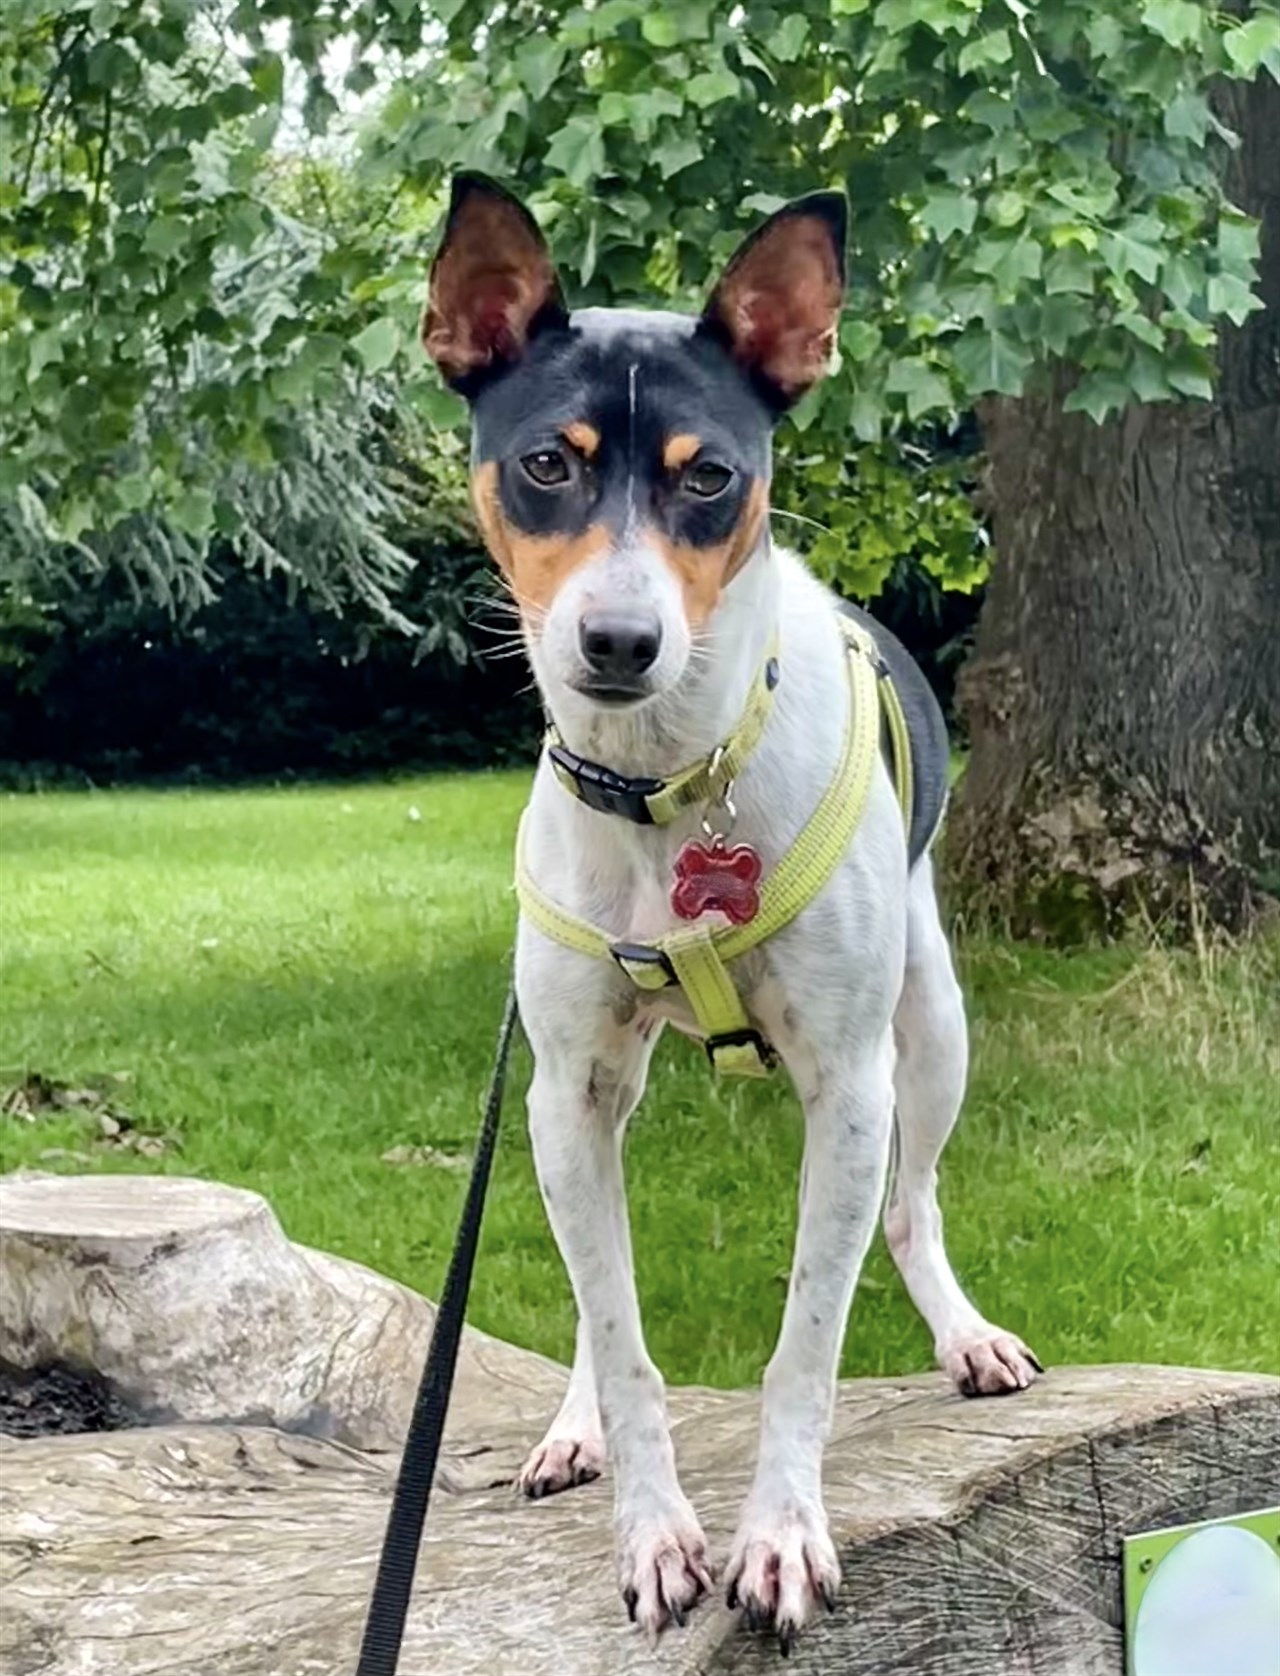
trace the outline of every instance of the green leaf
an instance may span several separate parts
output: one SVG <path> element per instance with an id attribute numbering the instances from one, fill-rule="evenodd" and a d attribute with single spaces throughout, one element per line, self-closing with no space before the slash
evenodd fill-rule
<path id="1" fill-rule="evenodd" d="M 951 347 L 952 355 L 970 394 L 975 396 L 991 392 L 1015 396 L 1022 393 L 1026 375 L 1034 362 L 1034 356 L 1025 346 L 1003 332 L 969 328 Z"/>
<path id="2" fill-rule="evenodd" d="M 1091 313 L 1076 295 L 1056 294 L 1047 297 L 1040 310 L 1039 333 L 1044 344 L 1054 354 L 1062 356 L 1073 342 L 1087 333 L 1092 323 Z"/>
<path id="3" fill-rule="evenodd" d="M 1066 412 L 1085 412 L 1100 425 L 1111 411 L 1123 409 L 1130 401 L 1130 385 L 1122 374 L 1111 368 L 1102 368 L 1085 373 L 1064 400 L 1063 407 Z"/>
<path id="4" fill-rule="evenodd" d="M 544 100 L 554 85 L 565 59 L 566 48 L 554 39 L 536 37 L 523 43 L 514 54 L 514 63 L 517 76 L 534 100 Z"/>
<path id="5" fill-rule="evenodd" d="M 842 356 L 854 362 L 867 361 L 878 349 L 882 341 L 882 332 L 878 326 L 870 322 L 855 319 L 846 321 L 842 324 L 839 334 L 839 344 Z"/>
<path id="6" fill-rule="evenodd" d="M 1203 7 L 1192 0 L 1145 0 L 1141 14 L 1143 23 L 1173 47 L 1183 47 L 1199 40 L 1204 17 Z"/>
<path id="7" fill-rule="evenodd" d="M 152 219 L 148 224 L 143 246 L 152 253 L 166 257 L 172 255 L 185 244 L 190 234 L 190 226 L 181 216 L 162 216 Z"/>
<path id="8" fill-rule="evenodd" d="M 832 16 L 852 16 L 861 14 L 869 9 L 872 0 L 831 0 Z"/>
<path id="9" fill-rule="evenodd" d="M 678 44 L 681 38 L 681 33 L 678 21 L 671 13 L 660 11 L 645 13 L 641 20 L 641 32 L 644 38 L 650 45 L 660 48 L 669 48 Z"/>
<path id="10" fill-rule="evenodd" d="M 1130 387 L 1142 402 L 1153 402 L 1169 399 L 1173 394 L 1165 373 L 1161 356 L 1142 345 L 1136 345 L 1132 358 L 1126 370 Z"/>
<path id="11" fill-rule="evenodd" d="M 1163 364 L 1168 383 L 1180 393 L 1205 400 L 1213 399 L 1213 379 L 1216 369 L 1213 358 L 1205 349 L 1189 344 L 1181 344 L 1166 358 Z"/>
<path id="12" fill-rule="evenodd" d="M 191 486 L 183 489 L 170 499 L 168 507 L 169 514 L 174 524 L 186 534 L 198 538 L 206 535 L 213 529 L 213 495 L 207 488 Z"/>
<path id="13" fill-rule="evenodd" d="M 1201 263 L 1186 254 L 1176 254 L 1167 258 L 1161 268 L 1160 282 L 1164 293 L 1176 308 L 1186 309 L 1194 299 L 1203 295 L 1206 288 L 1206 271 Z"/>
<path id="14" fill-rule="evenodd" d="M 1163 119 L 1164 132 L 1170 137 L 1190 139 L 1196 146 L 1203 146 L 1210 124 L 1210 112 L 1207 100 L 1203 94 L 1183 90 L 1166 108 Z"/>
<path id="15" fill-rule="evenodd" d="M 1101 60 L 1114 60 L 1121 54 L 1124 42 L 1124 34 L 1120 22 L 1113 16 L 1104 13 L 1089 22 L 1084 32 L 1094 57 Z"/>
<path id="16" fill-rule="evenodd" d="M 1004 28 L 999 28 L 983 35 L 963 48 L 959 55 L 958 66 L 960 74 L 964 75 L 987 66 L 1007 63 L 1012 59 L 1013 51 L 1008 31 Z"/>
<path id="17" fill-rule="evenodd" d="M 352 346 L 361 359 L 367 373 L 376 373 L 385 369 L 394 360 L 400 345 L 400 331 L 397 323 L 387 315 L 372 322 L 356 335 L 352 342 Z"/>
<path id="18" fill-rule="evenodd" d="M 659 142 L 653 149 L 652 155 L 664 179 L 670 179 L 679 172 L 702 159 L 703 153 L 701 145 L 697 139 L 683 134 L 676 134 Z"/>
<path id="19" fill-rule="evenodd" d="M 1217 248 L 1223 264 L 1242 274 L 1247 271 L 1251 273 L 1252 266 L 1260 257 L 1260 230 L 1258 222 L 1252 218 L 1225 210 L 1220 219 L 1217 234 Z"/>
<path id="20" fill-rule="evenodd" d="M 750 194 L 742 200 L 742 207 L 761 215 L 770 215 L 785 206 L 788 201 L 785 197 L 776 194 L 760 192 Z"/>
<path id="21" fill-rule="evenodd" d="M 1161 267 L 1162 252 L 1159 247 L 1160 227 L 1152 218 L 1134 218 L 1127 228 L 1106 232 L 1101 236 L 1099 250 L 1113 276 L 1120 278 L 1130 272 L 1135 272 L 1148 283 L 1155 283 Z"/>
<path id="22" fill-rule="evenodd" d="M 1166 346 L 1166 336 L 1161 327 L 1148 316 L 1135 310 L 1126 310 L 1117 315 L 1115 319 L 1115 325 L 1153 350 L 1162 353 Z"/>
<path id="23" fill-rule="evenodd" d="M 562 174 L 574 185 L 584 187 L 605 172 L 605 152 L 601 131 L 594 117 L 579 115 L 573 117 L 553 135 L 545 155 L 545 167 Z"/>
<path id="24" fill-rule="evenodd" d="M 964 119 L 989 128 L 993 131 L 1000 131 L 1011 127 L 1015 118 L 1013 106 L 1008 99 L 988 89 L 983 89 L 970 97 L 961 108 L 960 114 Z"/>
<path id="25" fill-rule="evenodd" d="M 1067 293 L 1091 295 L 1094 288 L 1094 270 L 1087 254 L 1078 245 L 1067 245 L 1050 256 L 1044 270 L 1044 284 L 1047 295 L 1052 296 Z"/>
<path id="26" fill-rule="evenodd" d="M 967 34 L 972 27 L 976 6 L 967 4 L 965 0 L 880 0 L 875 13 L 875 22 L 889 34 L 899 33 L 918 24 L 924 24 L 938 34 L 952 32 Z"/>
<path id="27" fill-rule="evenodd" d="M 943 243 L 956 232 L 970 233 L 976 221 L 978 205 L 975 195 L 946 189 L 938 189 L 930 192 L 920 212 L 920 221 Z"/>
<path id="28" fill-rule="evenodd" d="M 1042 270 L 1043 256 L 1042 247 L 1033 239 L 1024 235 L 1017 238 L 1000 237 L 981 240 L 971 263 L 977 272 L 989 274 L 1004 291 L 1012 292 L 1025 280 L 1039 280 Z"/>
<path id="29" fill-rule="evenodd" d="M 1255 16 L 1225 35 L 1224 44 L 1227 55 L 1235 69 L 1243 76 L 1252 77 L 1265 61 L 1273 74 L 1277 73 L 1272 61 L 1273 55 L 1280 55 L 1280 12 L 1258 12 Z"/>
<path id="30" fill-rule="evenodd" d="M 809 33 L 809 21 L 802 13 L 791 13 L 769 39 L 766 45 L 775 57 L 785 62 L 793 62 L 798 58 Z"/>
<path id="31" fill-rule="evenodd" d="M 859 388 L 854 393 L 849 411 L 849 425 L 858 441 L 870 444 L 878 443 L 882 436 L 884 416 L 883 404 L 877 395 L 869 389 Z"/>
<path id="32" fill-rule="evenodd" d="M 924 413 L 933 409 L 951 407 L 953 403 L 949 384 L 939 371 L 921 357 L 905 357 L 891 362 L 885 385 L 887 392 L 904 395 L 909 418 L 916 420 Z"/>
<path id="33" fill-rule="evenodd" d="M 35 334 L 28 340 L 28 356 L 27 375 L 32 380 L 36 380 L 47 365 L 63 363 L 63 351 L 59 333 L 55 327 Z"/>
<path id="34" fill-rule="evenodd" d="M 975 280 L 961 279 L 947 288 L 946 301 L 952 318 L 961 322 L 978 317 L 988 323 L 993 317 L 998 307 L 996 288 L 987 280 Z"/>
<path id="35" fill-rule="evenodd" d="M 739 78 L 725 66 L 721 65 L 715 69 L 693 76 L 687 84 L 685 91 L 688 99 L 700 108 L 705 109 L 723 100 L 736 98 L 740 90 Z"/>
<path id="36" fill-rule="evenodd" d="M 1263 302 L 1242 279 L 1230 274 L 1217 274 L 1209 279 L 1207 290 L 1207 305 L 1211 315 L 1226 315 L 1235 326 L 1240 326 L 1250 314 L 1263 308 Z"/>
<path id="37" fill-rule="evenodd" d="M 1005 229 L 1016 225 L 1023 220 L 1028 208 L 1026 199 L 1022 193 L 1014 189 L 1004 189 L 988 196 L 983 206 L 986 219 L 996 226 Z"/>

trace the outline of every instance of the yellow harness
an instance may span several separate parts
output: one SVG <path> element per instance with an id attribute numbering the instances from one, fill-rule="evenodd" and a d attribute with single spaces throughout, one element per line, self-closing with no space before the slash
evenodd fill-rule
<path id="1" fill-rule="evenodd" d="M 848 649 L 848 707 L 843 748 L 836 772 L 805 827 L 761 885 L 758 913 L 746 924 L 687 925 L 650 942 L 620 941 L 557 904 L 532 878 L 526 861 L 523 820 L 517 842 L 515 887 L 523 916 L 542 934 L 586 956 L 614 960 L 640 990 L 652 992 L 679 985 L 705 1038 L 707 1054 L 717 1073 L 763 1077 L 776 1065 L 776 1053 L 749 1020 L 727 964 L 779 931 L 816 897 L 843 857 L 865 810 L 881 738 L 882 717 L 890 747 L 896 791 L 909 831 L 913 799 L 910 741 L 902 705 L 871 636 L 860 624 L 842 615 L 839 621 Z M 646 800 L 647 815 L 626 809 L 632 820 L 665 822 L 685 807 L 722 796 L 761 734 L 777 681 L 777 656 L 771 647 L 736 734 L 709 759 L 667 782 L 628 782 L 606 776 Z M 567 789 L 599 809 L 594 781 L 583 794 L 580 759 L 572 758 L 573 770 L 555 756 L 559 738 L 549 738 L 556 773 Z M 732 773 L 722 772 L 729 753 Z"/>

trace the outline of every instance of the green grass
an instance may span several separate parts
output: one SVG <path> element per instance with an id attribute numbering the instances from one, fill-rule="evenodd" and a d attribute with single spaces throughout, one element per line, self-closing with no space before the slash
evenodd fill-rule
<path id="1" fill-rule="evenodd" d="M 476 775 L 352 789 L 12 797 L 0 804 L 0 1061 L 9 1082 L 30 1069 L 75 1085 L 99 1073 L 128 1073 L 117 1098 L 148 1128 L 177 1135 L 181 1148 L 151 1161 L 101 1146 L 83 1116 L 0 1122 L 0 1166 L 158 1169 L 220 1177 L 266 1193 L 292 1236 L 366 1262 L 431 1293 L 438 1288 L 464 1186 L 461 1175 L 433 1167 L 391 1167 L 380 1156 L 401 1143 L 469 1151 L 507 975 L 514 906 L 509 887 L 511 838 L 525 783 L 519 775 Z M 1280 1369 L 1277 1255 L 1280 1251 L 1280 945 L 1178 955 L 1152 946 L 1065 955 L 979 940 L 962 951 L 976 1049 L 971 1098 L 942 1170 L 953 1260 L 985 1310 L 1030 1338 L 1046 1361 L 1145 1360 Z M 629 1145 L 630 1195 L 646 1321 L 653 1352 L 671 1378 L 727 1384 L 756 1381 L 777 1331 L 792 1234 L 800 1144 L 799 1118 L 785 1083 L 713 1086 L 694 1047 L 665 1039 Z M 537 1197 L 520 1109 L 522 1053 L 486 1222 L 471 1319 L 493 1332 L 564 1358 L 572 1347 L 572 1303 Z M 848 1373 L 905 1372 L 930 1365 L 928 1341 L 877 1241 L 854 1309 L 843 1366 Z"/>

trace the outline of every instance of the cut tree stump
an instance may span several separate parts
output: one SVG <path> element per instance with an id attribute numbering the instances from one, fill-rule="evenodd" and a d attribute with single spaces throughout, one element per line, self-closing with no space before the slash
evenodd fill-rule
<path id="1" fill-rule="evenodd" d="M 1149 1367 L 1062 1368 L 1020 1397 L 971 1403 L 952 1394 L 941 1375 L 842 1384 L 826 1472 L 827 1502 L 846 1577 L 837 1612 L 807 1630 L 789 1664 L 712 1602 L 653 1650 L 627 1625 L 613 1578 L 608 1480 L 533 1504 L 514 1494 L 509 1481 L 554 1405 L 565 1373 L 540 1358 L 473 1334 L 427 1534 L 402 1668 L 404 1676 L 688 1676 L 781 1669 L 833 1676 L 1121 1676 L 1120 1552 L 1125 1533 L 1280 1502 L 1280 1378 Z M 225 1374 L 237 1424 L 180 1423 L 79 1435 L 0 1440 L 0 1673 L 4 1676 L 350 1676 L 385 1517 L 395 1463 L 330 1440 L 239 1420 L 269 1388 L 305 1419 L 337 1412 L 325 1382 L 283 1376 L 290 1345 L 277 1322 L 270 1359 L 222 1324 L 223 1350 L 270 1372 Z M 361 1297 L 379 1321 L 402 1290 L 354 1266 L 288 1247 L 261 1200 L 196 1185 L 179 1216 L 174 1181 L 127 1178 L 133 1234 L 123 1224 L 122 1178 L 58 1181 L 0 1180 L 5 1277 L 0 1359 L 55 1348 L 68 1363 L 100 1338 L 112 1389 L 185 1391 L 170 1370 L 210 1364 L 191 1343 L 163 1346 L 177 1332 L 199 1338 L 232 1307 L 224 1300 L 201 1313 L 140 1269 L 178 1263 L 174 1276 L 228 1290 L 256 1320 L 265 1299 L 301 1332 L 320 1321 L 349 1331 Z M 683 1481 L 721 1562 L 754 1464 L 757 1394 L 674 1390 L 670 1405 Z M 197 1204 L 235 1210 L 235 1225 L 276 1252 L 260 1281 L 194 1209 Z M 148 1356 L 147 1379 L 130 1378 L 119 1315 L 91 1297 L 126 1283 L 131 1308 L 154 1312 L 130 1329 Z M 342 1303 L 289 1314 L 287 1278 L 299 1272 L 333 1288 Z M 382 1327 L 368 1335 L 368 1355 L 391 1384 L 414 1374 Z M 295 1343 L 296 1366 L 315 1367 L 341 1344 Z M 364 1396 L 356 1407 L 391 1414 L 402 1401 Z M 216 1256 L 203 1265 L 188 1254 L 200 1242 Z M 23 1325 L 19 1296 L 40 1318 Z"/>
<path id="2" fill-rule="evenodd" d="M 434 1319 L 434 1307 L 414 1292 L 366 1268 L 289 1242 L 268 1202 L 252 1191 L 194 1179 L 118 1175 L 62 1177 L 32 1173 L 0 1177 L 0 1366 L 90 1370 L 105 1381 L 116 1404 L 136 1424 L 245 1421 L 266 1424 L 367 1449 L 397 1449 L 406 1430 Z M 557 1365 L 478 1333 L 469 1333 L 459 1365 L 456 1418 L 463 1424 L 474 1401 L 490 1404 L 504 1383 L 537 1414 L 561 1381 Z"/>

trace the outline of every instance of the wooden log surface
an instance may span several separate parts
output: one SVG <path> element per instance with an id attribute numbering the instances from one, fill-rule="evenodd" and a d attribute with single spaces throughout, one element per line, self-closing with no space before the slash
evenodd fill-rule
<path id="1" fill-rule="evenodd" d="M 1280 1380 L 1145 1367 L 1058 1369 L 1020 1398 L 973 1404 L 951 1394 L 941 1376 L 842 1385 L 826 1478 L 828 1503 L 846 1577 L 837 1613 L 806 1631 L 789 1668 L 814 1676 L 1121 1676 L 1120 1541 L 1125 1533 L 1280 1501 Z M 389 1462 L 330 1443 L 253 1427 L 184 1426 L 0 1443 L 0 1671 L 5 1676 L 350 1676 L 391 1485 Z M 697 1676 L 778 1668 L 776 1649 L 745 1634 L 720 1603 L 706 1604 L 653 1652 L 626 1623 L 613 1579 L 608 1480 L 534 1504 L 508 1484 L 533 1433 L 498 1418 L 473 1436 L 454 1439 L 447 1488 L 434 1498 L 403 1663 L 404 1676 Z M 676 1390 L 671 1403 L 683 1481 L 722 1560 L 750 1471 L 758 1415 L 753 1394 Z"/>
<path id="2" fill-rule="evenodd" d="M 250 1191 L 203 1180 L 125 1175 L 64 1177 L 23 1172 L 0 1179 L 0 1363 L 21 1369 L 68 1365 L 91 1368 L 108 1383 L 117 1402 L 139 1424 L 192 1421 L 265 1423 L 370 1450 L 396 1448 L 405 1433 L 434 1318 L 428 1300 L 365 1267 L 289 1242 L 267 1200 Z M 491 1404 L 498 1388 L 508 1387 L 508 1400 L 540 1415 L 561 1377 L 555 1364 L 479 1333 L 468 1333 L 460 1361 L 456 1407 L 463 1424 L 473 1403 Z"/>
<path id="3" fill-rule="evenodd" d="M 827 1501 L 846 1576 L 837 1613 L 806 1631 L 788 1668 L 818 1676 L 1121 1676 L 1120 1542 L 1125 1533 L 1280 1502 L 1280 1378 L 1148 1367 L 1054 1369 L 1034 1390 L 1014 1398 L 966 1403 L 938 1376 L 842 1384 L 826 1473 Z M 0 1676 L 347 1676 L 353 1665 L 395 1463 L 339 1442 L 226 1419 L 79 1435 L 0 1440 Z M 539 1503 L 524 1502 L 509 1486 L 521 1457 L 553 1410 L 564 1372 L 538 1356 L 472 1337 L 427 1536 L 402 1669 L 405 1676 L 698 1676 L 781 1668 L 775 1646 L 746 1634 L 722 1605 L 709 1603 L 651 1650 L 625 1622 L 612 1571 L 609 1479 Z M 681 1476 L 721 1562 L 753 1468 L 758 1395 L 687 1389 L 670 1395 Z M 355 1302 L 382 1300 L 389 1283 L 351 1265 L 303 1252 L 297 1260 Z M 80 1233 L 92 1290 L 121 1270 L 144 1269 L 145 1242 L 113 1252 Z M 22 1286 L 33 1305 L 34 1244 L 56 1235 L 27 1226 Z M 0 1321 L 31 1353 L 39 1335 L 22 1331 L 14 1292 Z M 86 1305 L 65 1298 L 43 1321 L 86 1322 Z M 145 1336 L 162 1371 L 173 1367 L 156 1323 Z M 52 1273 L 74 1294 L 66 1250 L 54 1250 Z M 134 1302 L 166 1295 L 140 1272 Z M 373 1362 L 385 1355 L 386 1327 L 365 1342 Z M 94 1240 L 119 1239 L 100 1210 Z M 7 1183 L 0 1183 L 0 1213 L 14 1214 Z M 118 1337 L 101 1339 L 129 1373 Z"/>

